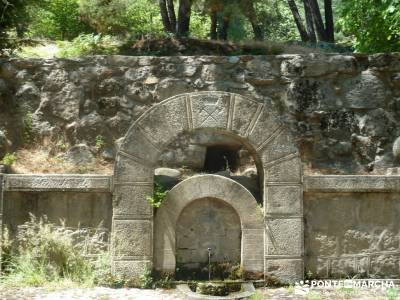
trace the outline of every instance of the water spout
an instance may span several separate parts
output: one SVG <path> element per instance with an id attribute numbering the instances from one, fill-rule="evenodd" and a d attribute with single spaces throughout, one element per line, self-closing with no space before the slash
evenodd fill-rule
<path id="1" fill-rule="evenodd" d="M 210 282 L 211 280 L 211 248 L 209 247 L 207 248 L 208 252 L 208 276 Z"/>

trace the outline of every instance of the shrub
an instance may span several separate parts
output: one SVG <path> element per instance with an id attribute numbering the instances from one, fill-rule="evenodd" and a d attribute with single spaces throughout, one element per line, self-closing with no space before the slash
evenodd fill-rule
<path id="1" fill-rule="evenodd" d="M 41 0 L 41 1 L 27 7 L 31 22 L 28 29 L 30 36 L 62 40 L 66 39 L 70 40 L 76 37 L 83 32 L 88 32 L 89 28 L 86 24 L 82 22 L 80 17 L 78 0 Z"/>
<path id="2" fill-rule="evenodd" d="M 101 150 L 105 145 L 106 143 L 104 137 L 100 135 L 98 135 L 97 137 L 96 135 L 95 145 L 97 149 L 97 150 Z"/>
<path id="3" fill-rule="evenodd" d="M 118 53 L 119 41 L 114 37 L 106 35 L 96 34 L 81 34 L 71 42 L 59 42 L 60 50 L 58 56 L 63 57 L 76 57 L 92 55 L 110 55 Z"/>
<path id="4" fill-rule="evenodd" d="M 168 191 L 165 186 L 162 185 L 162 184 L 155 181 L 154 186 L 154 191 L 153 196 L 146 197 L 148 198 L 147 199 L 151 205 L 151 206 L 155 208 L 159 208 L 164 201 L 165 201 Z"/>
<path id="5" fill-rule="evenodd" d="M 143 274 L 139 277 L 140 287 L 140 288 L 145 289 L 149 289 L 153 288 L 154 282 L 153 274 L 152 273 L 152 269 L 148 267 L 146 267 L 144 274 Z"/>
<path id="6" fill-rule="evenodd" d="M 32 113 L 28 112 L 25 116 L 23 120 L 24 127 L 23 128 L 23 139 L 26 144 L 30 144 L 33 143 L 34 139 L 33 124 L 33 117 Z"/>
<path id="7" fill-rule="evenodd" d="M 38 219 L 34 216 L 30 214 L 30 220 L 18 228 L 18 232 L 16 237 L 12 244 L 4 253 L 7 262 L 5 270 L 5 274 L 2 279 L 3 283 L 14 285 L 25 285 L 32 286 L 43 285 L 50 282 L 59 282 L 64 280 L 92 285 L 96 282 L 105 282 L 105 275 L 110 269 L 106 258 L 104 259 L 105 248 L 104 234 L 96 231 L 89 239 L 88 230 L 80 229 L 74 230 L 67 228 L 63 222 L 58 226 L 48 222 L 47 217 L 42 217 Z M 99 258 L 93 261 L 89 260 L 86 256 L 89 252 L 99 254 Z"/>
<path id="8" fill-rule="evenodd" d="M 13 165 L 16 162 L 17 158 L 15 154 L 13 153 L 6 153 L 2 160 L 2 162 L 5 166 L 9 167 Z"/>
<path id="9" fill-rule="evenodd" d="M 122 35 L 131 34 L 137 37 L 150 34 L 151 35 L 162 33 L 163 29 L 158 6 L 154 1 L 148 0 L 137 0 L 133 1 L 119 0 L 80 0 L 80 12 L 83 17 L 98 33 L 109 34 L 115 34 Z"/>

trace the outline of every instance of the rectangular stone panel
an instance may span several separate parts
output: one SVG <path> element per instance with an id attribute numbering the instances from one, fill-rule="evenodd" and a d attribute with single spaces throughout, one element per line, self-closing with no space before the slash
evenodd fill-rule
<path id="1" fill-rule="evenodd" d="M 150 218 L 153 214 L 153 209 L 149 202 L 147 198 L 153 196 L 153 183 L 147 183 L 146 184 L 124 185 L 116 185 L 114 189 L 113 199 L 114 215 L 130 215 L 133 217 L 138 217 L 142 218 L 145 217 Z"/>
<path id="2" fill-rule="evenodd" d="M 264 203 L 265 211 L 266 214 L 285 214 L 302 215 L 303 211 L 302 202 L 303 195 L 301 186 L 272 185 L 268 185 L 266 188 Z"/>
<path id="3" fill-rule="evenodd" d="M 264 165 L 264 176 L 266 182 L 276 182 L 280 183 L 284 182 L 291 183 L 301 183 L 301 163 L 299 157 L 294 157 L 287 160 L 284 160 L 277 163 L 268 165 Z"/>
<path id="4" fill-rule="evenodd" d="M 400 270 L 400 252 L 395 254 L 388 254 L 372 255 L 370 259 L 370 275 L 376 278 L 382 278 L 380 277 L 389 278 L 399 278 Z"/>
<path id="5" fill-rule="evenodd" d="M 145 117 L 140 119 L 138 122 L 144 133 L 155 142 L 160 149 L 161 149 L 175 138 L 187 128 L 187 118 L 185 100 L 185 96 L 171 100 L 166 103 L 158 105 L 151 110 Z"/>
<path id="6" fill-rule="evenodd" d="M 304 265 L 302 259 L 268 259 L 267 257 L 265 264 L 265 274 L 267 278 L 270 277 L 278 279 L 282 283 L 294 283 L 298 281 L 303 280 L 304 274 Z"/>
<path id="7" fill-rule="evenodd" d="M 303 241 L 304 237 L 303 230 L 303 222 L 302 218 L 279 218 L 273 219 L 268 217 L 266 220 L 265 238 L 266 248 L 266 255 L 274 255 L 297 256 L 302 256 L 304 251 L 303 250 Z"/>
<path id="8" fill-rule="evenodd" d="M 118 159 L 115 165 L 115 169 L 114 180 L 115 183 L 126 182 L 152 182 L 154 175 L 154 169 L 142 163 L 122 155 L 119 155 Z"/>
<path id="9" fill-rule="evenodd" d="M 114 260 L 112 264 L 112 270 L 113 274 L 121 276 L 126 279 L 130 279 L 132 278 L 137 279 L 144 274 L 147 268 L 151 268 L 152 264 L 151 261 L 145 260 Z"/>
<path id="10" fill-rule="evenodd" d="M 120 150 L 136 158 L 137 161 L 142 163 L 146 165 L 151 165 L 155 164 L 161 152 L 157 145 L 152 141 L 151 136 L 149 136 L 145 133 L 137 126 L 133 126 L 128 132 L 122 145 L 121 146 Z"/>
<path id="11" fill-rule="evenodd" d="M 93 175 L 49 175 L 45 174 L 25 175 L 5 175 L 5 185 L 4 187 L 6 191 L 66 191 L 89 192 L 111 192 L 111 176 Z"/>
<path id="12" fill-rule="evenodd" d="M 193 129 L 200 128 L 227 128 L 228 122 L 228 118 L 230 106 L 230 95 L 222 93 L 210 92 L 209 94 L 201 93 L 203 94 L 191 96 L 191 110 L 193 125 Z"/>
<path id="13" fill-rule="evenodd" d="M 356 257 L 345 257 L 341 258 L 334 258 L 330 259 L 330 268 L 329 273 L 330 277 L 339 278 L 345 278 L 352 274 L 355 274 L 356 268 Z"/>
<path id="14" fill-rule="evenodd" d="M 236 96 L 234 103 L 234 109 L 232 123 L 232 130 L 236 132 L 241 136 L 246 137 L 251 125 L 254 124 L 257 118 L 261 112 L 262 106 L 260 103 L 246 99 Z"/>
<path id="15" fill-rule="evenodd" d="M 113 254 L 114 258 L 129 256 L 152 256 L 152 220 L 117 220 L 113 219 L 113 236 L 114 240 L 113 247 Z"/>
<path id="16" fill-rule="evenodd" d="M 298 152 L 296 145 L 292 138 L 290 133 L 286 130 L 282 130 L 277 131 L 276 135 L 271 138 L 266 144 L 261 146 L 262 147 L 260 155 L 261 157 L 261 161 L 265 164 L 272 162 L 287 156 Z"/>
<path id="17" fill-rule="evenodd" d="M 280 125 L 272 114 L 268 112 L 268 109 L 264 107 L 260 115 L 256 121 L 252 126 L 249 131 L 249 138 L 250 142 L 258 148 L 261 145 L 267 140 L 268 140 L 273 133 L 277 130 Z"/>
<path id="18" fill-rule="evenodd" d="M 328 193 L 335 192 L 400 192 L 400 176 L 366 175 L 325 175 L 321 176 L 304 176 L 304 186 L 305 192 L 324 192 Z"/>
<path id="19" fill-rule="evenodd" d="M 263 229 L 243 229 L 242 232 L 242 259 L 241 259 L 243 267 L 246 271 L 253 272 L 263 272 L 264 266 L 264 234 Z"/>

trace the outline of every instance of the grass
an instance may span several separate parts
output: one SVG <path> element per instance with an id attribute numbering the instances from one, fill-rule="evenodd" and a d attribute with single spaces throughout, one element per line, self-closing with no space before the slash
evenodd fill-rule
<path id="1" fill-rule="evenodd" d="M 0 287 L 5 288 L 10 288 L 32 286 L 43 286 L 49 289 L 78 287 L 92 287 L 96 285 L 113 285 L 113 279 L 111 272 L 111 260 L 108 251 L 108 242 L 103 230 L 95 230 L 92 234 L 86 229 L 72 229 L 65 226 L 64 221 L 57 225 L 48 222 L 46 217 L 37 218 L 31 214 L 30 221 L 19 227 L 16 237 L 11 241 L 7 232 L 3 236 L 2 252 L 2 266 L 4 271 L 0 277 Z M 96 259 L 88 259 L 88 254 L 97 253 Z"/>
<path id="2" fill-rule="evenodd" d="M 286 289 L 288 290 L 286 291 L 290 294 L 293 294 L 295 291 L 295 287 L 293 285 L 289 285 Z"/>
<path id="3" fill-rule="evenodd" d="M 312 291 L 308 293 L 306 297 L 307 300 L 318 300 L 322 299 L 319 293 Z"/>
<path id="4" fill-rule="evenodd" d="M 57 44 L 53 42 L 50 42 L 35 46 L 23 46 L 16 54 L 21 57 L 24 58 L 52 58 L 57 57 L 58 54 L 60 50 Z"/>
<path id="5" fill-rule="evenodd" d="M 263 295 L 261 291 L 257 290 L 249 299 L 252 300 L 261 300 L 263 299 Z"/>
<path id="6" fill-rule="evenodd" d="M 386 296 L 388 300 L 394 300 L 398 299 L 399 295 L 399 290 L 396 288 L 390 288 L 386 290 Z"/>

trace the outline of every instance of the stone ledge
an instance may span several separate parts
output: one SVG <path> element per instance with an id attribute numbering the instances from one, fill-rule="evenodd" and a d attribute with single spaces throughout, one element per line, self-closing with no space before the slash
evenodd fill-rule
<path id="1" fill-rule="evenodd" d="M 111 192 L 111 188 L 112 176 L 100 175 L 71 175 L 59 174 L 55 175 L 39 174 L 25 174 L 21 175 L 11 174 L 9 175 L 4 175 L 4 191 L 23 191 L 32 192 L 45 191 L 80 192 L 101 192 L 106 193 Z"/>
<path id="2" fill-rule="evenodd" d="M 323 176 L 304 176 L 304 192 L 334 193 L 341 192 L 400 192 L 400 176 L 368 175 L 327 175 Z"/>

